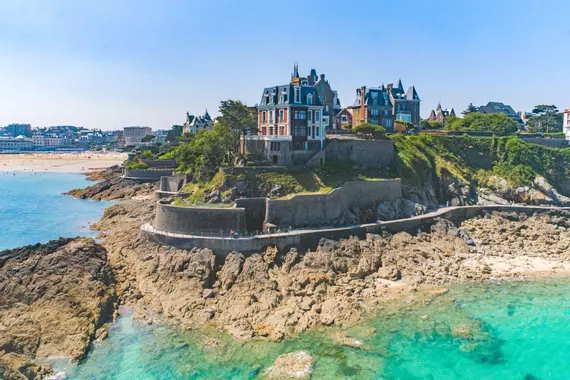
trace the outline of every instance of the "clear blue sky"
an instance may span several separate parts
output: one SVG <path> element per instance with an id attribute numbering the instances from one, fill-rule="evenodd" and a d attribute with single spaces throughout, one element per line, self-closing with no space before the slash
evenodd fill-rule
<path id="1" fill-rule="evenodd" d="M 479 105 L 491 101 L 504 101 L 518 110 L 529 110 L 537 103 L 556 104 L 559 108 L 570 107 L 570 25 L 567 1 L 557 0 L 430 0 L 273 1 L 187 0 L 0 0 L 0 125 L 25 121 L 35 126 L 69 124 L 95 128 L 111 129 L 131 125 L 148 125 L 156 129 L 182 123 L 186 112 L 201 113 L 206 108 L 216 115 L 220 99 L 239 99 L 252 106 L 259 101 L 263 87 L 287 83 L 294 61 L 298 61 L 302 73 L 307 74 L 312 67 L 325 73 L 345 106 L 353 102 L 356 88 L 363 85 L 375 86 L 402 78 L 404 86 L 415 85 L 422 100 L 422 113 L 425 117 L 441 100 L 443 106 L 462 111 L 469 102 Z"/>

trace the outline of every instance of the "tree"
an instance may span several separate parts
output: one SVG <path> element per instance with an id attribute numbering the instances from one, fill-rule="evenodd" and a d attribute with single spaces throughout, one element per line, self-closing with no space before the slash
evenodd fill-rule
<path id="1" fill-rule="evenodd" d="M 354 132 L 359 134 L 370 135 L 374 137 L 378 137 L 382 136 L 387 132 L 385 128 L 381 126 L 372 124 L 370 123 L 362 123 L 353 128 Z"/>
<path id="2" fill-rule="evenodd" d="M 145 142 L 150 142 L 157 136 L 153 135 L 148 135 L 144 136 L 141 140 L 141 142 L 147 143 Z"/>
<path id="3" fill-rule="evenodd" d="M 478 112 L 478 108 L 473 105 L 473 103 L 469 103 L 468 108 L 463 111 L 462 112 L 463 115 L 466 116 L 472 113 L 474 113 Z"/>
<path id="4" fill-rule="evenodd" d="M 165 140 L 169 143 L 175 143 L 177 142 L 177 138 L 182 135 L 183 131 L 183 126 L 181 125 L 173 125 L 171 130 L 168 131 Z"/>
<path id="5" fill-rule="evenodd" d="M 436 130 L 443 129 L 444 126 L 442 122 L 436 121 L 432 121 L 424 119 L 425 120 L 421 120 L 420 125 L 423 130 Z"/>
<path id="6" fill-rule="evenodd" d="M 553 105 L 538 105 L 534 107 L 531 115 L 528 120 L 528 130 L 531 132 L 561 132 L 563 124 L 563 115 L 559 111 L 557 107 Z"/>
<path id="7" fill-rule="evenodd" d="M 506 135 L 515 133 L 518 129 L 517 123 L 504 114 L 491 114 L 471 113 L 462 118 L 447 119 L 449 120 L 445 129 L 453 131 L 474 132 L 490 132 L 499 135 Z"/>
<path id="8" fill-rule="evenodd" d="M 245 135 L 254 131 L 257 129 L 257 123 L 253 111 L 240 101 L 231 100 L 221 101 L 219 109 L 221 115 L 217 120 L 221 127 L 226 128 L 231 132 L 232 138 L 232 146 L 230 152 L 228 152 L 232 160 L 239 156 L 240 137 Z"/>
<path id="9" fill-rule="evenodd" d="M 180 143 L 176 149 L 174 155 L 179 166 L 178 169 L 188 173 L 192 172 L 197 180 L 202 182 L 210 180 L 218 171 L 220 166 L 230 164 L 228 152 L 232 148 L 233 138 L 233 133 L 228 127 L 215 122 L 212 130 L 204 130 L 200 131 L 187 142 Z"/>

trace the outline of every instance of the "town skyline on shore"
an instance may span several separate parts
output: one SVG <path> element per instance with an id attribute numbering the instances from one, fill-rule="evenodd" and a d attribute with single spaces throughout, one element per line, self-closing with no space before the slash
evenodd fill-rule
<path id="1" fill-rule="evenodd" d="M 357 88 L 401 81 L 417 88 L 421 101 L 421 116 L 426 118 L 440 101 L 444 108 L 454 108 L 458 114 L 470 104 L 483 105 L 490 101 L 504 102 L 521 111 L 531 111 L 535 104 L 555 104 L 561 109 L 570 106 L 570 79 L 560 75 L 570 55 L 563 47 L 570 37 L 570 28 L 556 6 L 542 7 L 536 3 L 505 0 L 499 4 L 483 0 L 476 10 L 448 0 L 426 4 L 416 1 L 406 4 L 380 4 L 364 0 L 350 5 L 317 2 L 308 10 L 301 2 L 293 1 L 287 6 L 252 1 L 239 4 L 223 1 L 217 3 L 172 1 L 166 6 L 144 2 L 125 2 L 119 5 L 107 0 L 100 4 L 75 4 L 70 1 L 44 2 L 28 0 L 0 2 L 0 54 L 5 57 L 0 64 L 0 71 L 10 73 L 0 79 L 0 124 L 29 123 L 34 126 L 73 125 L 110 130 L 132 125 L 147 125 L 158 130 L 183 123 L 185 111 L 199 115 L 207 109 L 215 118 L 220 100 L 238 99 L 251 106 L 260 102 L 259 89 L 276 84 L 287 84 L 294 61 L 298 61 L 301 74 L 306 75 L 313 69 L 324 74 L 338 92 L 343 107 L 353 105 Z M 272 28 L 258 19 L 258 12 L 240 12 L 240 20 L 233 20 L 232 15 L 245 8 L 280 14 L 286 28 Z"/>

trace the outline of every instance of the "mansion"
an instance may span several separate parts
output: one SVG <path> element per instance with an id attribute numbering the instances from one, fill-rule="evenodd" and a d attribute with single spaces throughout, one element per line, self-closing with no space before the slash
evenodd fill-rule
<path id="1" fill-rule="evenodd" d="M 364 86 L 356 90 L 356 99 L 352 106 L 348 107 L 352 115 L 352 121 L 354 126 L 364 123 L 379 125 L 390 131 L 394 131 L 395 121 L 403 121 L 411 123 L 418 126 L 420 122 L 420 99 L 414 86 L 409 87 L 407 91 L 404 90 L 401 79 L 396 87 L 391 83 L 385 86 L 375 87 L 368 87 Z"/>

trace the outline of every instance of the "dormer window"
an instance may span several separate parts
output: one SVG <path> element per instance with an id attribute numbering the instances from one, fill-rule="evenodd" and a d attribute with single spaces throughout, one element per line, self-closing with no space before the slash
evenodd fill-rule
<path id="1" fill-rule="evenodd" d="M 300 87 L 295 87 L 294 98 L 295 103 L 300 103 L 301 96 L 301 92 Z"/>
<path id="2" fill-rule="evenodd" d="M 307 103 L 308 105 L 312 105 L 313 103 L 313 98 L 312 94 L 308 94 L 307 97 Z"/>
<path id="3" fill-rule="evenodd" d="M 304 79 L 301 83 L 301 85 L 308 85 L 308 82 L 305 80 Z"/>

